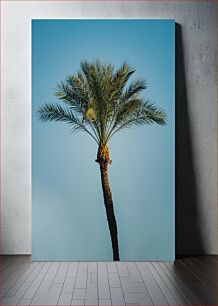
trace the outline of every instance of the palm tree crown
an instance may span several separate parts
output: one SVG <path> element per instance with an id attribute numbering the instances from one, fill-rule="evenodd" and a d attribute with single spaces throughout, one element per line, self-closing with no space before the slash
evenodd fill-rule
<path id="1" fill-rule="evenodd" d="M 154 123 L 162 125 L 166 124 L 166 115 L 164 111 L 156 106 L 148 100 L 146 100 L 141 96 L 141 92 L 146 88 L 146 84 L 145 80 L 141 79 L 134 81 L 127 86 L 130 76 L 136 71 L 125 62 L 115 71 L 114 66 L 107 64 L 103 64 L 98 60 L 91 62 L 81 61 L 81 70 L 75 74 L 67 77 L 66 81 L 58 84 L 55 91 L 56 96 L 65 103 L 65 106 L 50 104 L 46 104 L 38 109 L 38 114 L 41 121 L 60 121 L 68 123 L 71 127 L 72 131 L 83 131 L 87 133 L 100 145 L 106 146 L 111 137 L 117 132 L 130 127 Z"/>

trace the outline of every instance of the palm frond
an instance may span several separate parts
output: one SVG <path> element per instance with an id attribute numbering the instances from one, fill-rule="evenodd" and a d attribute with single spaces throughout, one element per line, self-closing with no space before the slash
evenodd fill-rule
<path id="1" fill-rule="evenodd" d="M 122 91 L 130 77 L 135 71 L 135 69 L 131 67 L 125 62 L 121 65 L 121 66 L 116 72 L 114 76 L 113 81 L 117 89 L 120 89 L 118 90 Z"/>
<path id="2" fill-rule="evenodd" d="M 122 95 L 121 97 L 121 101 L 125 101 L 124 102 L 130 99 L 131 98 L 135 97 L 142 91 L 147 88 L 147 84 L 145 80 L 143 79 L 139 79 L 131 83 Z"/>
<path id="3" fill-rule="evenodd" d="M 73 113 L 72 109 L 68 108 L 59 106 L 61 105 L 47 104 L 43 105 L 45 106 L 41 106 L 37 112 L 39 118 L 42 122 L 49 121 L 64 122 L 71 126 L 71 131 L 80 131 L 87 132 L 98 144 L 98 139 L 90 132 L 81 120 Z"/>
<path id="4" fill-rule="evenodd" d="M 69 77 L 64 84 L 64 82 L 62 82 L 57 84 L 55 92 L 55 95 L 61 100 L 71 107 L 72 107 L 75 112 L 79 115 L 83 116 L 87 105 L 87 102 L 85 98 L 80 92 L 73 79 Z"/>
<path id="5" fill-rule="evenodd" d="M 156 123 L 160 125 L 165 125 L 167 121 L 167 116 L 164 110 L 158 107 L 152 103 L 148 100 L 144 101 L 143 99 L 136 99 L 132 100 L 125 104 L 123 106 L 118 112 L 114 121 L 114 125 L 113 126 L 108 134 L 107 141 L 111 138 L 114 134 L 123 129 L 130 128 L 134 126 L 141 126 L 147 124 L 149 125 L 153 123 Z"/>

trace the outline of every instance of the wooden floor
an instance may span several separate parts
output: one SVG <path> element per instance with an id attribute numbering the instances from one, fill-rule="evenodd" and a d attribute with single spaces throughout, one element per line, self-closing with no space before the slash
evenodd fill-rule
<path id="1" fill-rule="evenodd" d="M 1 292 L 2 298 L 1 305 L 198 305 L 217 305 L 216 297 L 217 281 L 217 258 L 213 256 L 192 257 L 180 259 L 174 263 L 162 262 L 68 262 L 31 262 L 31 258 L 27 256 L 3 256 L 1 262 L 2 273 L 1 274 Z"/>

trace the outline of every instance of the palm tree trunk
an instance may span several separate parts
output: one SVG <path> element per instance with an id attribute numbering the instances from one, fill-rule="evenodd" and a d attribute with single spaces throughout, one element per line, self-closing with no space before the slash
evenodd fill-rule
<path id="1" fill-rule="evenodd" d="M 101 178 L 104 201 L 106 212 L 108 223 L 111 239 L 112 246 L 113 252 L 113 260 L 115 261 L 119 261 L 119 250 L 118 243 L 117 226 L 116 219 L 115 217 L 113 204 L 112 195 L 110 188 L 107 171 L 108 167 L 107 163 L 100 163 Z"/>

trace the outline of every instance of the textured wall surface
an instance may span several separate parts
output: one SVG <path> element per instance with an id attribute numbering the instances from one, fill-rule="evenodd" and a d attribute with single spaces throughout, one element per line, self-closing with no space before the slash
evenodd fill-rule
<path id="1" fill-rule="evenodd" d="M 176 149 L 177 182 L 176 187 L 177 192 L 176 201 L 176 237 L 177 253 L 182 254 L 206 253 L 213 254 L 217 253 L 216 238 L 216 141 L 216 1 L 178 1 L 112 2 L 108 1 L 76 2 L 70 1 L 50 2 L 2 1 L 2 65 L 1 70 L 2 76 L 1 109 L 2 123 L 2 177 L 1 232 L 2 254 L 16 254 L 31 253 L 31 69 L 31 18 L 124 18 L 173 19 L 177 22 L 176 49 L 177 53 L 176 66 L 176 93 L 177 119 L 176 134 L 177 138 Z"/>

